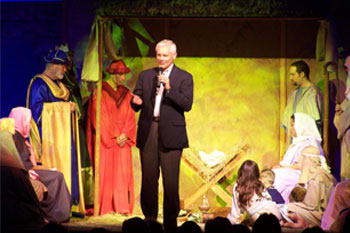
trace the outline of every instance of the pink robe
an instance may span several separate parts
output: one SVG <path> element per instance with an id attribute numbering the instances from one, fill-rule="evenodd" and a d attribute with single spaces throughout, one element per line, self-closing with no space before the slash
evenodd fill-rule
<path id="1" fill-rule="evenodd" d="M 113 212 L 124 214 L 131 214 L 134 206 L 134 184 L 133 173 L 132 154 L 131 147 L 135 145 L 136 137 L 135 113 L 130 106 L 130 101 L 132 97 L 129 90 L 123 86 L 118 86 L 116 92 L 108 83 L 104 82 L 102 86 L 101 111 L 101 121 L 100 125 L 101 129 L 100 160 L 100 192 L 99 197 L 100 209 L 99 214 L 101 215 Z M 94 167 L 94 155 L 96 111 L 96 92 L 89 103 L 87 127 L 87 140 L 92 162 Z M 120 147 L 115 139 L 123 133 L 128 136 L 128 140 L 124 146 Z"/>

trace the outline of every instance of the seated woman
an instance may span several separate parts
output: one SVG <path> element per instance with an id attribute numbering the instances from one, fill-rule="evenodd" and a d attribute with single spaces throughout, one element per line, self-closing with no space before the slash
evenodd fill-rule
<path id="1" fill-rule="evenodd" d="M 30 144 L 26 139 L 29 135 L 31 118 L 31 110 L 23 107 L 16 107 L 18 108 L 13 108 L 9 116 L 15 120 L 15 133 L 13 137 L 16 147 L 25 168 L 34 179 L 37 179 L 45 185 L 48 191 L 46 197 L 40 202 L 41 206 L 47 213 L 49 222 L 50 221 L 58 223 L 64 222 L 69 220 L 71 208 L 71 196 L 69 192 L 62 173 L 58 171 L 50 170 L 44 168 L 36 164 L 35 157 Z"/>
<path id="2" fill-rule="evenodd" d="M 305 155 L 312 154 L 321 156 L 322 162 L 324 164 L 326 164 L 323 154 L 323 151 L 321 145 L 321 140 L 322 140 L 314 120 L 311 116 L 303 113 L 296 113 L 292 116 L 291 127 L 292 141 L 279 166 L 274 167 L 273 171 L 275 174 L 275 179 L 274 186 L 281 194 L 286 203 L 288 203 L 290 194 L 293 188 L 297 185 L 300 175 L 300 170 L 298 162 L 299 156 L 305 154 Z"/>
<path id="3" fill-rule="evenodd" d="M 38 199 L 31 183 L 27 172 L 24 168 L 14 144 L 12 134 L 6 130 L 2 130 L 0 126 L 0 171 L 1 215 L 0 213 L 1 229 L 2 232 L 30 232 L 38 232 L 45 224 L 45 219 L 46 215 L 40 206 Z"/>
<path id="4" fill-rule="evenodd" d="M 265 213 L 269 213 L 274 214 L 281 221 L 281 217 L 279 209 L 276 203 L 272 201 L 270 196 L 259 179 L 260 174 L 258 166 L 254 161 L 250 160 L 245 160 L 239 169 L 237 179 L 233 189 L 233 193 L 231 210 L 227 217 L 232 224 L 239 224 L 241 219 L 241 212 L 246 211 L 253 223 L 256 221 L 261 214 Z"/>
<path id="5" fill-rule="evenodd" d="M 295 220 L 295 214 L 301 218 L 305 221 L 308 226 L 312 227 L 316 226 L 320 226 L 321 222 L 321 218 L 327 206 L 328 200 L 334 186 L 335 186 L 336 182 L 335 178 L 331 175 L 328 169 L 323 166 L 323 157 L 316 155 L 301 155 L 299 158 L 299 162 L 301 173 L 298 183 L 306 188 L 306 192 L 305 196 L 303 200 L 299 202 L 294 202 L 286 204 L 287 210 L 291 218 Z M 289 227 L 295 227 L 295 224 L 298 224 L 298 221 L 295 223 L 288 222 L 283 225 Z"/>

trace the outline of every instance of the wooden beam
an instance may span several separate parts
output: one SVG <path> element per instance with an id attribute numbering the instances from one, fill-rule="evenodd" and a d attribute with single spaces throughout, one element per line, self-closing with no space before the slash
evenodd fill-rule
<path id="1" fill-rule="evenodd" d="M 96 25 L 99 34 L 98 35 L 99 40 L 98 43 L 99 66 L 99 78 L 97 82 L 96 105 L 96 128 L 95 151 L 95 162 L 94 166 L 95 170 L 94 175 L 95 179 L 94 180 L 94 216 L 98 216 L 99 214 L 99 200 L 100 168 L 100 149 L 101 133 L 100 129 L 101 113 L 101 101 L 102 83 L 103 61 L 103 20 L 97 20 Z"/>
<path id="2" fill-rule="evenodd" d="M 185 209 L 189 209 L 192 205 L 196 201 L 201 197 L 202 197 L 205 192 L 215 184 L 224 176 L 232 171 L 238 164 L 237 164 L 240 159 L 241 158 L 242 158 L 245 153 L 241 152 L 235 156 L 231 161 L 227 163 L 224 168 L 219 171 L 211 180 L 206 183 L 202 184 L 192 195 L 184 200 L 184 207 Z"/>

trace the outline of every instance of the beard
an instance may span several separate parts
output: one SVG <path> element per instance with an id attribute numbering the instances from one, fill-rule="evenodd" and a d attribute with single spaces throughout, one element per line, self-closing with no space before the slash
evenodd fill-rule
<path id="1" fill-rule="evenodd" d="M 56 77 L 58 80 L 62 80 L 64 77 L 64 73 L 60 72 L 58 72 L 58 71 L 54 73 Z"/>

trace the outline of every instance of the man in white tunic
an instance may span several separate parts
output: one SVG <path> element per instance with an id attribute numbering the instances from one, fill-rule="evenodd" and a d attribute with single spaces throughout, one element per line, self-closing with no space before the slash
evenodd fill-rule
<path id="1" fill-rule="evenodd" d="M 291 81 L 295 87 L 295 88 L 289 95 L 282 119 L 282 127 L 286 130 L 287 134 L 287 147 L 289 144 L 291 139 L 290 130 L 290 121 L 291 117 L 294 113 L 299 112 L 307 114 L 313 118 L 316 121 L 317 127 L 320 131 L 322 124 L 322 111 L 323 99 L 322 94 L 319 88 L 311 82 L 310 77 L 309 79 L 310 70 L 308 66 L 304 61 L 300 60 L 295 62 L 291 64 L 289 72 Z"/>

